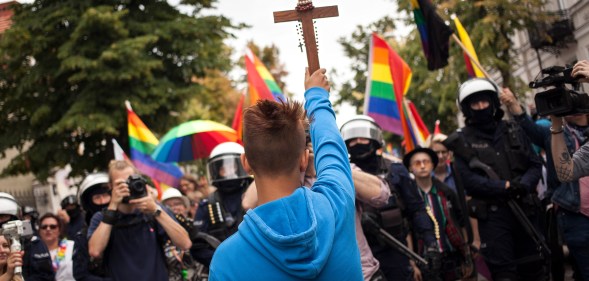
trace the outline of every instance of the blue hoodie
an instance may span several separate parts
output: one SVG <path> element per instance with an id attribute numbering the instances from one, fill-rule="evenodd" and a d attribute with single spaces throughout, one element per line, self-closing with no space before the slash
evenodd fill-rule
<path id="1" fill-rule="evenodd" d="M 363 280 L 359 252 L 355 236 L 354 211 L 354 189 L 346 147 L 337 128 L 335 116 L 328 99 L 329 95 L 324 89 L 312 88 L 305 93 L 306 100 L 305 107 L 309 116 L 313 116 L 314 120 L 311 124 L 310 132 L 315 154 L 315 165 L 317 173 L 317 180 L 311 189 L 301 186 L 289 196 L 267 203 L 247 212 L 237 232 L 222 243 L 216 251 L 211 263 L 209 280 Z"/>

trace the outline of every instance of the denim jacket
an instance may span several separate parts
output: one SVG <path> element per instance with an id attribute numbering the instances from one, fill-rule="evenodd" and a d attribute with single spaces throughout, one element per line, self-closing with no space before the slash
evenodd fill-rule
<path id="1" fill-rule="evenodd" d="M 566 183 L 561 183 L 558 179 L 555 169 L 551 151 L 551 134 L 548 127 L 541 126 L 533 122 L 529 116 L 523 114 L 514 117 L 526 133 L 532 142 L 546 151 L 547 187 L 547 196 L 552 196 L 552 202 L 569 211 L 575 212 L 579 212 L 580 206 L 580 201 L 579 182 L 577 181 Z M 566 125 L 564 131 L 565 142 L 571 156 L 576 149 L 575 141 L 572 133 Z"/>

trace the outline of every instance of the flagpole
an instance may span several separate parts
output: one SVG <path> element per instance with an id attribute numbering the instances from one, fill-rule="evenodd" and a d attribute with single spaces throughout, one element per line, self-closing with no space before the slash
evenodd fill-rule
<path id="1" fill-rule="evenodd" d="M 475 64 L 483 73 L 487 79 L 492 80 L 491 76 L 490 75 L 480 64 L 477 59 L 475 59 L 468 49 L 464 46 L 464 45 L 456 35 L 455 33 L 452 33 L 452 37 L 456 43 L 460 46 L 466 55 L 470 58 L 471 62 Z"/>

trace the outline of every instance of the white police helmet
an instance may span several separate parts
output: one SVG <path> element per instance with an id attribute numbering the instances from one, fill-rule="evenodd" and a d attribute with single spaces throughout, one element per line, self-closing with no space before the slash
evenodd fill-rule
<path id="1" fill-rule="evenodd" d="M 10 215 L 15 217 L 15 219 L 19 217 L 19 206 L 17 202 L 13 196 L 9 194 L 4 192 L 0 192 L 0 214 Z"/>
<path id="2" fill-rule="evenodd" d="M 377 149 L 383 146 L 384 140 L 382 130 L 378 124 L 374 120 L 374 119 L 366 115 L 356 115 L 351 119 L 343 124 L 340 128 L 340 132 L 346 144 L 351 140 L 357 138 L 363 138 L 372 140 L 377 145 Z"/>
<path id="3" fill-rule="evenodd" d="M 95 187 L 106 187 L 107 184 L 108 186 L 109 181 L 109 177 L 107 173 L 99 172 L 97 173 L 92 173 L 86 176 L 80 185 L 77 196 L 78 202 L 83 202 L 83 198 L 82 198 L 85 194 L 86 193 Z"/>
<path id="4" fill-rule="evenodd" d="M 500 103 L 498 96 L 499 92 L 498 87 L 496 84 L 489 80 L 484 78 L 473 78 L 461 84 L 458 93 L 457 104 L 463 114 L 468 115 L 470 112 L 470 104 L 468 103 L 468 99 L 476 94 L 483 94 L 487 95 L 490 99 L 495 109 L 499 109 Z"/>
<path id="5" fill-rule="evenodd" d="M 212 184 L 218 187 L 217 183 L 223 181 L 250 178 L 252 177 L 246 173 L 241 163 L 240 157 L 244 152 L 243 146 L 234 142 L 226 142 L 218 145 L 212 150 L 207 164 L 208 168 L 209 178 Z"/>

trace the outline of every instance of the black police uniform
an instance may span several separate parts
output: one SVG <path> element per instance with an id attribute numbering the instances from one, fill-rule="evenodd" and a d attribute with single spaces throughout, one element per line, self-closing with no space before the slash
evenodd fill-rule
<path id="1" fill-rule="evenodd" d="M 243 219 L 244 211 L 241 206 L 242 192 L 238 191 L 228 193 L 224 193 L 218 190 L 210 194 L 208 198 L 203 200 L 200 204 L 196 215 L 195 216 L 195 225 L 198 231 L 201 231 L 209 234 L 222 241 L 227 238 L 238 230 L 238 226 Z"/>
<path id="2" fill-rule="evenodd" d="M 22 265 L 24 279 L 28 281 L 51 281 L 55 280 L 55 274 L 53 270 L 51 256 L 47 247 L 38 237 L 34 237 L 30 242 L 25 243 L 25 254 L 23 258 L 23 267 Z"/>
<path id="3" fill-rule="evenodd" d="M 455 164 L 468 195 L 472 196 L 471 211 L 476 210 L 476 217 L 478 218 L 482 252 L 495 280 L 542 280 L 544 274 L 542 260 L 518 264 L 517 260 L 521 258 L 539 256 L 535 245 L 512 213 L 506 202 L 513 194 L 509 192 L 518 191 L 526 193 L 518 203 L 527 214 L 531 222 L 538 228 L 537 199 L 535 188 L 541 176 L 541 160 L 532 150 L 530 141 L 518 125 L 501 121 L 496 121 L 496 126 L 481 126 L 485 129 L 472 125 L 468 125 L 451 135 L 448 139 L 461 139 L 466 147 L 452 147 L 456 152 Z M 482 169 L 468 166 L 473 158 L 467 159 L 464 153 L 458 151 L 467 149 L 477 158 L 493 170 L 498 175 L 500 179 L 491 179 Z M 505 187 L 506 180 L 510 182 L 511 187 L 509 191 Z"/>
<path id="4" fill-rule="evenodd" d="M 364 212 L 374 217 L 381 227 L 392 235 L 398 240 L 406 245 L 406 237 L 410 230 L 407 221 L 411 221 L 412 231 L 429 244 L 436 242 L 433 230 L 433 224 L 425 212 L 425 204 L 418 192 L 416 184 L 410 177 L 409 173 L 402 163 L 392 163 L 379 156 L 374 159 L 379 167 L 376 169 L 363 169 L 363 171 L 376 175 L 384 175 L 391 191 L 391 196 L 387 205 L 380 208 L 376 208 L 366 205 L 364 207 Z M 388 280 L 412 280 L 412 271 L 407 257 L 397 250 L 391 247 L 384 242 L 381 237 L 373 235 L 372 231 L 364 230 L 368 242 L 374 255 L 380 261 L 380 269 L 384 274 Z"/>

